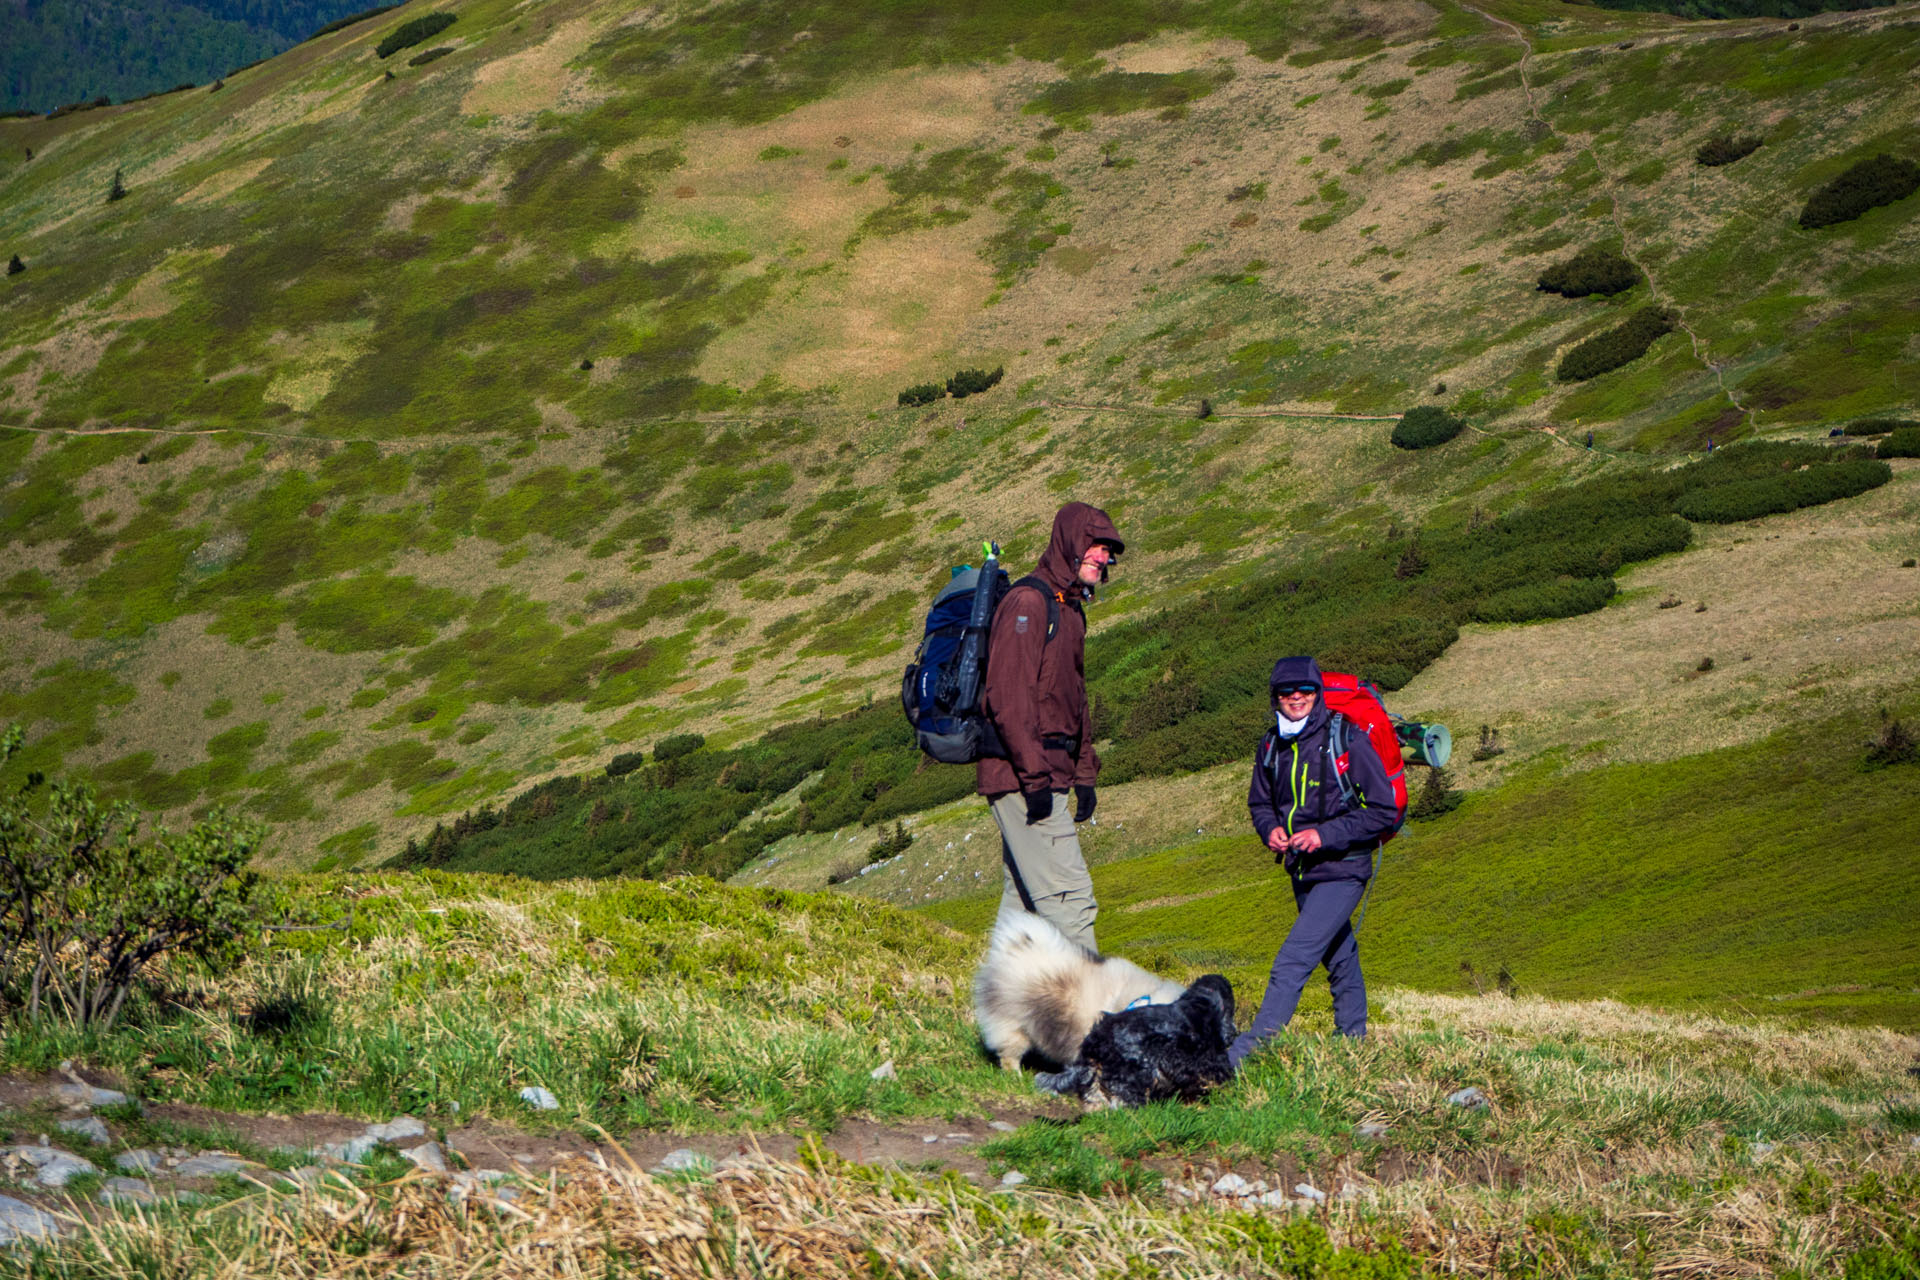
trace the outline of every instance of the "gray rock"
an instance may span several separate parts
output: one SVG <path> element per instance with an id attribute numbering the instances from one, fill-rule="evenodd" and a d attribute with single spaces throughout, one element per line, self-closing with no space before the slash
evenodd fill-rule
<path id="1" fill-rule="evenodd" d="M 519 1092 L 520 1099 L 536 1110 L 543 1111 L 559 1110 L 560 1103 L 553 1093 L 541 1086 L 527 1086 Z"/>
<path id="2" fill-rule="evenodd" d="M 1017 1170 L 1009 1170 L 1000 1178 L 1000 1186 L 1009 1188 L 1021 1185 L 1028 1181 L 1028 1176 Z"/>
<path id="3" fill-rule="evenodd" d="M 1490 1106 L 1488 1098 L 1478 1086 L 1468 1086 L 1447 1096 L 1448 1103 L 1456 1107 L 1471 1110 L 1484 1109 Z"/>
<path id="4" fill-rule="evenodd" d="M 1252 1186 L 1246 1179 L 1235 1173 L 1230 1172 L 1223 1175 L 1211 1185 L 1212 1192 L 1217 1195 L 1241 1196 L 1252 1191 Z"/>
<path id="5" fill-rule="evenodd" d="M 158 1198 L 151 1184 L 144 1179 L 116 1176 L 107 1179 L 98 1195 L 101 1200 L 110 1204 L 119 1203 L 142 1205 L 155 1203 Z"/>
<path id="6" fill-rule="evenodd" d="M 994 1130 L 1000 1132 L 1017 1132 L 1018 1126 L 1012 1123 L 1001 1120 L 995 1120 L 990 1123 L 989 1127 Z"/>
<path id="7" fill-rule="evenodd" d="M 1375 1141 L 1382 1140 L 1389 1131 L 1390 1126 L 1383 1122 L 1362 1122 L 1356 1126 L 1354 1131 L 1356 1136 L 1364 1140 Z"/>
<path id="8" fill-rule="evenodd" d="M 1274 1189 L 1254 1198 L 1254 1203 L 1267 1208 L 1284 1208 L 1301 1202 L 1292 1201 L 1282 1190 Z"/>
<path id="9" fill-rule="evenodd" d="M 1770 1155 L 1775 1149 L 1775 1144 L 1767 1142 L 1755 1142 L 1750 1149 L 1754 1157 L 1763 1158 Z"/>
<path id="10" fill-rule="evenodd" d="M 940 1142 L 940 1137 L 936 1134 L 927 1134 L 922 1137 L 923 1144 L 931 1145 Z"/>
<path id="11" fill-rule="evenodd" d="M 141 1174 L 150 1173 L 160 1168 L 163 1159 L 160 1154 L 150 1149 L 138 1148 L 118 1153 L 114 1158 L 115 1166 L 127 1174 Z"/>
<path id="12" fill-rule="evenodd" d="M 30 1204 L 4 1195 L 0 1195 L 0 1246 L 31 1239 L 42 1240 L 58 1235 L 62 1230 L 56 1218 Z"/>
<path id="13" fill-rule="evenodd" d="M 964 1133 L 947 1133 L 944 1138 L 949 1141 L 966 1141 L 970 1140 L 971 1135 Z"/>
<path id="14" fill-rule="evenodd" d="M 0 1163 L 23 1163 L 35 1171 L 33 1180 L 38 1186 L 49 1189 L 57 1189 L 65 1186 L 73 1177 L 98 1173 L 97 1167 L 84 1158 L 50 1146 L 20 1145 L 0 1148 Z"/>
<path id="15" fill-rule="evenodd" d="M 655 1167 L 656 1171 L 676 1173 L 701 1171 L 710 1168 L 712 1163 L 708 1158 L 689 1148 L 681 1148 L 668 1153 Z"/>
<path id="16" fill-rule="evenodd" d="M 1327 1198 L 1326 1193 L 1307 1183 L 1299 1183 L 1294 1189 L 1295 1193 L 1304 1199 L 1316 1202 L 1324 1202 Z"/>
<path id="17" fill-rule="evenodd" d="M 71 1119 L 59 1121 L 56 1126 L 62 1131 L 80 1136 L 98 1145 L 105 1145 L 111 1142 L 111 1135 L 102 1121 L 93 1115 L 81 1119 Z"/>
<path id="18" fill-rule="evenodd" d="M 893 1060 L 889 1059 L 881 1064 L 870 1072 L 870 1078 L 877 1080 L 888 1080 L 897 1078 L 897 1072 Z"/>
<path id="19" fill-rule="evenodd" d="M 443 1150 L 437 1142 L 429 1141 L 401 1151 L 401 1155 L 418 1167 L 432 1173 L 449 1173 L 449 1166 Z"/>
<path id="20" fill-rule="evenodd" d="M 87 1085 L 83 1083 L 64 1083 L 53 1087 L 51 1094 L 55 1100 L 67 1105 L 94 1108 L 124 1104 L 130 1101 L 128 1095 L 118 1091 Z"/>
<path id="21" fill-rule="evenodd" d="M 379 1144 L 379 1140 L 368 1136 L 364 1135 L 339 1143 L 325 1144 L 318 1152 L 323 1158 L 341 1163 L 356 1164 L 362 1163 Z"/>
<path id="22" fill-rule="evenodd" d="M 418 1119 L 410 1116 L 400 1116 L 387 1123 L 369 1126 L 363 1134 L 378 1141 L 396 1142 L 402 1139 L 426 1135 L 428 1131 L 426 1125 Z"/>
<path id="23" fill-rule="evenodd" d="M 180 1162 L 172 1171 L 177 1177 L 212 1177 L 243 1174 L 261 1171 L 263 1166 L 228 1153 L 208 1151 L 198 1154 Z"/>

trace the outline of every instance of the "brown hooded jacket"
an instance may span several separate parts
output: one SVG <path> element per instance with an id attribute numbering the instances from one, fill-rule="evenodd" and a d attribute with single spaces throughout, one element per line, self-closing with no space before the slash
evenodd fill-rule
<path id="1" fill-rule="evenodd" d="M 1093 592 L 1078 580 L 1079 561 L 1095 543 L 1109 543 L 1117 557 L 1125 546 L 1105 511 L 1074 501 L 1057 512 L 1050 541 L 1032 576 L 1048 584 L 1055 597 L 1060 622 L 1050 642 L 1046 635 L 1049 612 L 1045 596 L 1031 584 L 1012 588 L 998 606 L 991 628 L 983 704 L 1008 751 L 1008 759 L 984 758 L 977 765 L 977 792 L 990 797 L 1012 792 L 1068 791 L 1073 785 L 1093 785 L 1099 769 L 1088 715 L 1083 662 L 1086 625 L 1082 604 Z"/>

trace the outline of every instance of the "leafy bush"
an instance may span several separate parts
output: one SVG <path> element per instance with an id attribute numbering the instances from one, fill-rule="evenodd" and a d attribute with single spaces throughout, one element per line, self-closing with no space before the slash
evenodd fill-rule
<path id="1" fill-rule="evenodd" d="M 1004 376 L 1004 367 L 996 367 L 991 373 L 975 368 L 961 369 L 947 379 L 945 390 L 956 399 L 983 392 L 1000 383 Z"/>
<path id="2" fill-rule="evenodd" d="M 455 48 L 451 46 L 437 46 L 413 57 L 408 62 L 409 66 L 418 67 L 427 65 L 454 52 Z"/>
<path id="3" fill-rule="evenodd" d="M 307 37 L 309 41 L 381 15 L 399 7 L 399 3 L 376 6 L 342 17 L 324 25 Z"/>
<path id="4" fill-rule="evenodd" d="M 1611 577 L 1570 579 L 1565 581 L 1533 583 L 1499 592 L 1478 603 L 1472 611 L 1473 618 L 1480 622 L 1514 623 L 1577 616 L 1603 607 L 1616 593 L 1617 586 Z"/>
<path id="5" fill-rule="evenodd" d="M 125 803 L 102 808 L 86 786 L 55 783 L 42 806 L 31 805 L 32 788 L 0 800 L 0 1010 L 13 1006 L 35 1021 L 52 1013 L 76 1025 L 111 1029 L 130 994 L 144 981 L 153 962 L 172 954 L 190 955 L 218 969 L 239 961 L 257 876 L 245 869 L 263 833 L 257 825 L 233 822 L 219 811 L 178 837 L 159 827 L 142 840 L 140 811 Z M 0 765 L 18 751 L 24 737 L 18 725 L 0 735 Z"/>
<path id="6" fill-rule="evenodd" d="M 1920 427 L 1907 427 L 1895 431 L 1879 442 L 1876 456 L 1883 459 L 1897 457 L 1920 457 Z"/>
<path id="7" fill-rule="evenodd" d="M 1852 459 L 1823 466 L 1781 472 L 1684 495 L 1674 508 L 1681 517 L 1698 522 L 1731 523 L 1784 512 L 1852 496 L 1889 481 L 1892 470 L 1883 462 L 1867 459 Z"/>
<path id="8" fill-rule="evenodd" d="M 903 852 L 911 846 L 915 837 L 905 829 L 903 823 L 896 821 L 891 832 L 885 834 L 869 848 L 867 859 L 869 865 L 880 862 Z"/>
<path id="9" fill-rule="evenodd" d="M 10 276 L 20 274 L 26 270 L 26 266 L 19 255 L 15 254 L 10 257 L 6 273 Z"/>
<path id="10" fill-rule="evenodd" d="M 898 404 L 903 407 L 913 407 L 928 404 L 944 398 L 947 394 L 946 386 L 939 382 L 929 382 L 908 387 L 898 393 Z"/>
<path id="11" fill-rule="evenodd" d="M 1407 411 L 1395 426 L 1390 437 L 1392 444 L 1402 449 L 1413 450 L 1433 447 L 1455 438 L 1465 427 L 1464 421 L 1438 406 L 1421 405 Z"/>
<path id="12" fill-rule="evenodd" d="M 647 757 L 644 751 L 619 753 L 609 761 L 605 769 L 606 777 L 617 778 L 632 773 L 645 765 Z"/>
<path id="13" fill-rule="evenodd" d="M 1863 762 L 1870 769 L 1920 761 L 1920 738 L 1916 738 L 1914 730 L 1903 721 L 1882 708 L 1880 729 L 1869 746 Z"/>
<path id="14" fill-rule="evenodd" d="M 1407 815 L 1409 820 L 1416 821 L 1430 820 L 1458 808 L 1464 798 L 1464 793 L 1452 787 L 1452 774 L 1443 767 L 1430 768 L 1419 792 L 1410 801 Z"/>
<path id="15" fill-rule="evenodd" d="M 1660 307 L 1649 306 L 1638 310 L 1624 322 L 1577 345 L 1562 358 L 1556 373 L 1558 381 L 1582 381 L 1623 366 L 1642 356 L 1657 339 L 1675 329 L 1675 318 L 1672 312 Z"/>
<path id="16" fill-rule="evenodd" d="M 1701 166 L 1716 167 L 1733 163 L 1752 153 L 1762 145 L 1762 139 L 1755 135 L 1741 135 L 1721 134 L 1709 139 L 1697 149 L 1695 159 Z"/>
<path id="17" fill-rule="evenodd" d="M 456 16 L 450 13 L 436 12 L 405 22 L 390 32 L 378 44 L 375 51 L 378 58 L 384 59 L 401 50 L 424 42 L 456 22 Z"/>
<path id="18" fill-rule="evenodd" d="M 666 736 L 654 747 L 654 760 L 663 763 L 687 757 L 706 744 L 703 735 L 692 733 L 684 733 Z"/>
<path id="19" fill-rule="evenodd" d="M 1538 277 L 1537 290 L 1569 297 L 1582 297 L 1592 295 L 1610 296 L 1630 289 L 1639 283 L 1640 274 L 1631 262 L 1618 253 L 1598 245 L 1583 250 L 1572 258 L 1548 268 Z"/>
<path id="20" fill-rule="evenodd" d="M 121 169 L 116 168 L 106 199 L 109 203 L 116 202 L 126 197 L 128 193 L 123 180 L 123 173 Z"/>
<path id="21" fill-rule="evenodd" d="M 1803 229 L 1814 229 L 1855 219 L 1875 207 L 1893 203 L 1910 195 L 1920 187 L 1920 165 L 1904 158 L 1882 153 L 1857 163 L 1811 195 L 1798 219 Z"/>
<path id="22" fill-rule="evenodd" d="M 1883 418 L 1869 418 L 1858 420 L 1847 425 L 1844 429 L 1844 434 L 1851 436 L 1869 436 L 1882 435 L 1905 428 L 1914 428 L 1920 425 L 1903 419 Z"/>

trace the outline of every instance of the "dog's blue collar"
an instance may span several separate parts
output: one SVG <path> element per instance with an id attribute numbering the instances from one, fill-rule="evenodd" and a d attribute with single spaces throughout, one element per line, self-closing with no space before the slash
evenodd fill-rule
<path id="1" fill-rule="evenodd" d="M 1146 994 L 1137 998 L 1126 1007 L 1127 1010 L 1151 1005 L 1153 1002 L 1151 994 Z"/>

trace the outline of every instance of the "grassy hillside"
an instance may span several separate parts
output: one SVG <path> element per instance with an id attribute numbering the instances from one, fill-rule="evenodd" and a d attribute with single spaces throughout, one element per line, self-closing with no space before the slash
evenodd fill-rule
<path id="1" fill-rule="evenodd" d="M 1862 761 L 1878 720 L 1870 714 L 1800 724 L 1753 744 L 1663 761 L 1563 772 L 1550 757 L 1440 819 L 1412 824 L 1384 853 L 1361 933 L 1369 982 L 1439 991 L 1493 990 L 1508 974 L 1522 992 L 1801 1016 L 1920 1029 L 1920 947 L 1902 914 L 1885 908 L 1920 891 L 1910 840 L 1920 765 L 1868 770 Z M 1233 832 L 1095 867 L 1102 948 L 1228 972 L 1242 991 L 1256 991 L 1294 914 L 1284 875 L 1236 823 Z M 949 883 L 984 884 L 992 895 L 943 893 L 923 911 L 969 933 L 985 930 L 998 903 L 998 879 L 968 877 L 963 863 Z M 970 863 L 994 866 L 998 843 L 981 837 Z M 858 881 L 860 892 L 887 892 L 891 876 Z M 1322 983 L 1310 1007 L 1325 1017 Z"/>
<path id="2" fill-rule="evenodd" d="M 206 92 L 0 128 L 0 251 L 21 256 L 0 324 L 0 534 L 6 540 L 4 714 L 31 723 L 30 768 L 79 767 L 163 809 L 243 801 L 281 824 L 283 859 L 365 858 L 468 808 L 691 728 L 728 747 L 782 724 L 885 697 L 928 587 L 985 535 L 1031 556 L 1053 506 L 1075 495 L 1113 508 L 1135 549 L 1097 620 L 1153 609 L 1333 547 L 1352 554 L 1400 529 L 1445 535 L 1586 476 L 1620 474 L 1743 432 L 1812 439 L 1831 421 L 1911 404 L 1912 199 L 1814 233 L 1793 224 L 1804 195 L 1859 157 L 1905 146 L 1915 45 L 1906 9 L 1778 23 L 1695 24 L 1581 8 L 1378 5 L 1359 17 L 1308 6 L 1099 7 L 1037 22 L 1015 8 L 892 10 L 871 20 L 804 8 L 663 9 L 648 20 L 576 0 L 529 14 L 500 2 L 458 5 L 430 63 L 375 53 L 404 11 L 322 38 Z M 1578 384 L 1553 380 L 1561 353 L 1650 303 L 1673 309 L 1679 327 L 1636 363 Z M 1612 298 L 1559 298 L 1533 288 L 1543 268 L 1594 243 L 1624 250 L 1643 282 Z M 1391 449 L 1385 420 L 1415 403 L 1447 404 L 1473 428 L 1435 451 Z M 1008 372 L 985 396 L 900 411 L 895 392 L 970 364 Z M 1766 143 L 1734 165 L 1692 163 L 1706 135 L 1758 131 Z M 1118 712 L 1145 697 L 1151 646 L 1130 646 L 1138 665 L 1113 672 Z M 1216 709 L 1175 680 L 1166 733 Z M 1415 672 L 1437 649 L 1412 638 L 1379 662 Z M 1202 762 L 1183 746 L 1146 771 Z"/>
<path id="3" fill-rule="evenodd" d="M 693 1265 L 695 1256 L 767 1256 L 762 1275 L 822 1275 L 825 1263 L 991 1275 L 1084 1275 L 1089 1259 L 1117 1274 L 1399 1277 L 1449 1273 L 1465 1258 L 1482 1274 L 1884 1274 L 1912 1264 L 1919 1120 L 1906 1076 L 1916 1042 L 1887 1030 L 1812 1029 L 1567 1002 L 1379 991 L 1375 1035 L 1361 1045 L 1313 1034 L 1289 1036 L 1206 1102 L 1021 1125 L 981 1147 L 991 1177 L 1017 1169 L 1029 1185 L 992 1194 L 960 1177 L 851 1162 L 803 1140 L 797 1162 L 654 1177 L 625 1157 L 623 1144 L 650 1130 L 802 1136 L 874 1117 L 916 1133 L 965 1117 L 1032 1114 L 1031 1086 L 976 1049 L 964 1006 L 976 944 L 895 909 L 832 898 L 735 890 L 704 883 L 534 886 L 520 879 L 416 876 L 290 880 L 296 907 L 323 916 L 352 900 L 351 933 L 286 935 L 218 984 L 181 967 L 169 976 L 193 1006 L 140 1006 L 115 1033 L 85 1041 L 37 1031 L 0 1041 L 0 1069 L 43 1070 L 70 1056 L 156 1102 L 188 1101 L 237 1113 L 325 1108 L 382 1119 L 404 1109 L 438 1130 L 476 1124 L 591 1138 L 602 1156 L 515 1181 L 517 1210 L 450 1206 L 445 1184 L 379 1153 L 341 1179 L 290 1192 L 232 1179 L 206 1204 L 183 1199 L 124 1214 L 92 1209 L 89 1226 L 43 1254 L 11 1254 L 31 1275 L 190 1274 L 339 1276 L 399 1265 L 480 1267 L 556 1257 L 581 1270 Z M 1226 1170 L 1279 1187 L 1299 1208 L 1262 1209 L 1204 1192 Z M 513 1095 L 525 1083 L 550 1086 L 561 1109 L 529 1114 Z M 1445 1096 L 1478 1085 L 1490 1105 L 1463 1111 Z M 0 1113 L 0 1130 L 47 1123 L 31 1111 Z M 1331 1197 L 1322 1207 L 1302 1200 L 1301 1183 Z M 1355 1134 L 1359 1122 L 1386 1126 L 1376 1140 Z"/>

